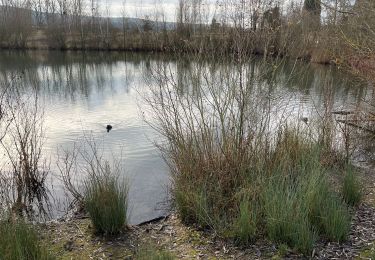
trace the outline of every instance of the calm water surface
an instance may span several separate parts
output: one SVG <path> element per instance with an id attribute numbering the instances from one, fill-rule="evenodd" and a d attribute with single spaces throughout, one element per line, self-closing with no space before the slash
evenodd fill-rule
<path id="1" fill-rule="evenodd" d="M 143 96 L 152 85 L 151 71 L 160 66 L 169 66 L 174 74 L 180 79 L 188 76 L 193 63 L 187 59 L 181 60 L 149 54 L 99 53 L 91 52 L 84 53 L 76 52 L 71 53 L 36 51 L 28 52 L 17 52 L 1 51 L 0 56 L 0 80 L 17 73 L 22 75 L 22 85 L 26 90 L 37 89 L 45 107 L 46 140 L 45 145 L 45 154 L 51 162 L 52 179 L 49 181 L 56 206 L 53 213 L 55 217 L 62 215 L 67 201 L 61 184 L 58 180 L 56 167 L 57 147 L 69 148 L 76 141 L 84 136 L 91 135 L 98 141 L 106 156 L 122 158 L 124 174 L 130 182 L 130 222 L 136 224 L 162 215 L 167 212 L 168 198 L 167 187 L 169 183 L 168 169 L 154 143 L 163 140 L 144 120 L 143 113 L 147 111 Z M 325 66 L 306 66 L 301 63 L 290 63 L 280 70 L 277 84 L 265 88 L 264 93 L 272 97 L 275 114 L 275 119 L 292 115 L 295 121 L 302 117 L 317 117 L 329 103 L 332 109 L 339 110 L 357 106 L 360 100 L 368 94 L 366 88 L 354 84 L 349 78 L 333 68 Z M 287 77 L 293 69 L 297 71 L 297 76 L 291 78 Z M 111 124 L 113 128 L 108 134 L 105 128 L 107 124 Z M 256 69 L 258 64 L 254 62 L 250 65 Z M 205 66 L 213 66 L 211 61 Z M 224 67 L 231 64 L 219 64 Z"/>

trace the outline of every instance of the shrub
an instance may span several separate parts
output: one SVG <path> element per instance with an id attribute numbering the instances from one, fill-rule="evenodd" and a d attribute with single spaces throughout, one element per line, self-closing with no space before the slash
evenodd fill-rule
<path id="1" fill-rule="evenodd" d="M 36 231 L 32 227 L 21 221 L 1 221 L 0 224 L 0 259 L 15 260 L 40 260 L 55 259 L 40 245 Z"/>
<path id="2" fill-rule="evenodd" d="M 100 234 L 109 235 L 114 235 L 119 233 L 126 224 L 127 210 L 127 204 L 128 188 L 125 182 L 119 182 L 118 177 L 112 174 L 108 163 L 105 163 L 105 171 L 103 174 L 90 176 L 85 183 L 84 196 L 84 201 L 85 207 L 89 214 L 96 232 Z"/>
<path id="3" fill-rule="evenodd" d="M 350 215 L 344 201 L 340 199 L 330 187 L 327 177 L 328 171 L 321 163 L 322 150 L 319 145 L 311 141 L 307 135 L 302 135 L 295 131 L 284 129 L 278 133 L 274 147 L 266 152 L 267 147 L 261 146 L 255 148 L 262 156 L 249 158 L 244 162 L 249 164 L 247 169 L 238 169 L 235 165 L 231 165 L 231 169 L 226 169 L 227 165 L 221 161 L 210 162 L 202 161 L 191 166 L 195 170 L 191 169 L 177 173 L 174 177 L 175 182 L 174 191 L 176 205 L 182 218 L 185 222 L 198 224 L 203 227 L 211 228 L 225 237 L 232 237 L 239 243 L 245 245 L 253 241 L 260 224 L 264 225 L 266 233 L 271 240 L 286 244 L 301 252 L 309 254 L 319 234 L 325 236 L 334 241 L 343 241 L 347 236 L 350 226 Z M 264 220 L 258 221 L 257 216 L 265 216 Z M 216 159 L 220 156 L 211 154 L 212 158 Z M 183 165 L 182 171 L 188 169 L 187 165 Z M 237 193 L 235 187 L 241 190 Z"/>
<path id="4" fill-rule="evenodd" d="M 344 177 L 342 191 L 342 195 L 346 203 L 347 203 L 352 206 L 355 206 L 359 204 L 361 200 L 362 196 L 362 194 L 360 184 L 354 171 L 351 167 L 348 167 L 348 168 Z"/>
<path id="5" fill-rule="evenodd" d="M 170 167 L 173 186 L 172 191 L 177 210 L 183 221 L 211 229 L 222 236 L 234 238 L 239 243 L 246 244 L 251 242 L 258 230 L 265 231 L 270 239 L 287 244 L 305 253 L 310 253 L 317 236 L 323 234 L 335 240 L 342 240 L 347 232 L 349 215 L 342 200 L 331 190 L 327 180 L 328 167 L 323 163 L 324 153 L 329 152 L 332 147 L 329 136 L 331 131 L 326 130 L 317 136 L 317 129 L 311 129 L 304 125 L 297 124 L 294 129 L 284 125 L 290 120 L 275 122 L 271 118 L 272 110 L 268 110 L 269 98 L 263 99 L 264 93 L 263 83 L 267 86 L 272 86 L 273 76 L 266 73 L 252 73 L 250 81 L 241 82 L 246 74 L 242 74 L 244 67 L 238 63 L 238 71 L 207 70 L 198 66 L 189 71 L 189 81 L 185 83 L 192 87 L 182 94 L 180 80 L 174 80 L 168 71 L 161 68 L 155 75 L 158 84 L 148 101 L 158 122 L 154 126 L 168 140 L 160 147 Z M 256 202 L 256 209 L 247 201 Z M 321 135 L 325 138 L 322 146 Z M 264 63 L 264 68 L 271 67 Z M 258 216 L 265 217 L 259 221 Z M 268 78 L 266 83 L 263 77 Z"/>

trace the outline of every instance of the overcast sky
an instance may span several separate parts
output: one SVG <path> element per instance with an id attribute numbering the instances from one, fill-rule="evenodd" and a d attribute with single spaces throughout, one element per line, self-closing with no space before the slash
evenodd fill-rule
<path id="1" fill-rule="evenodd" d="M 99 0 L 102 4 L 101 3 L 103 13 L 107 2 L 110 7 L 110 16 L 122 16 L 123 11 L 125 5 L 125 15 L 128 17 L 135 17 L 144 18 L 146 15 L 151 16 L 155 16 L 155 9 L 157 12 L 165 14 L 167 21 L 174 21 L 176 17 L 176 12 L 179 0 Z M 204 10 L 209 10 L 210 18 L 211 19 L 215 12 L 218 3 L 222 2 L 222 0 L 201 0 L 204 6 Z M 286 3 L 292 0 L 278 0 L 281 2 Z M 234 2 L 240 0 L 231 0 Z M 304 1 L 302 0 L 293 0 L 296 1 Z"/>
<path id="2" fill-rule="evenodd" d="M 155 16 L 155 10 L 160 13 L 164 13 L 168 21 L 174 21 L 175 19 L 178 1 L 179 0 L 100 0 L 102 4 L 102 12 L 105 12 L 105 6 L 107 2 L 110 7 L 110 16 L 122 16 L 123 11 L 125 5 L 125 13 L 127 17 L 135 17 L 144 18 L 146 15 L 151 16 Z M 205 4 L 213 9 L 217 0 L 204 0 Z"/>
<path id="3" fill-rule="evenodd" d="M 155 12 L 155 9 L 159 9 L 161 12 L 163 8 L 165 12 L 175 13 L 177 0 L 107 0 L 107 2 L 111 3 L 112 9 L 114 13 L 113 15 L 120 15 L 125 3 L 125 9 L 128 16 L 140 16 L 153 13 Z"/>
<path id="4" fill-rule="evenodd" d="M 118 17 L 123 16 L 125 8 L 125 17 L 132 17 L 145 18 L 145 16 L 149 16 L 153 20 L 156 12 L 165 14 L 167 21 L 175 21 L 176 15 L 177 5 L 179 0 L 96 0 L 100 2 L 101 9 L 101 13 L 106 16 L 106 11 L 105 5 L 109 6 L 110 11 L 109 15 L 113 17 Z M 215 13 L 216 5 L 221 0 L 202 0 L 205 6 L 205 10 L 210 10 L 210 20 Z M 279 2 L 285 9 L 291 1 L 300 3 L 304 0 L 279 0 Z M 352 4 L 356 0 L 351 0 Z M 90 0 L 84 0 L 89 2 Z M 324 2 L 329 2 L 328 0 Z M 237 1 L 239 0 L 232 0 Z"/>

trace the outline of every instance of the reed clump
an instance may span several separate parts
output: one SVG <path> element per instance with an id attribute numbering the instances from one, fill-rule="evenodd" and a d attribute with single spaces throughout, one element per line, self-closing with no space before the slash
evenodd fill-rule
<path id="1" fill-rule="evenodd" d="M 342 195 L 344 199 L 349 205 L 356 206 L 360 203 L 362 196 L 362 192 L 359 180 L 358 179 L 355 171 L 352 167 L 348 166 L 347 170 L 346 170 L 343 182 L 342 191 Z"/>
<path id="2" fill-rule="evenodd" d="M 213 67 L 206 70 L 198 64 L 190 70 L 189 82 L 174 78 L 165 70 L 158 71 L 155 76 L 159 86 L 148 101 L 157 120 L 156 129 L 165 136 L 167 143 L 160 147 L 172 171 L 172 190 L 175 206 L 183 222 L 200 226 L 245 245 L 264 235 L 274 241 L 285 244 L 298 251 L 308 254 L 312 251 L 315 241 L 321 236 L 340 242 L 346 239 L 350 226 L 351 215 L 345 202 L 332 186 L 328 178 L 333 166 L 323 163 L 329 147 L 321 142 L 321 131 L 301 124 L 289 125 L 287 121 L 272 121 L 271 101 L 263 94 L 273 88 L 273 72 L 269 68 L 247 71 L 246 65 L 237 65 L 234 71 L 226 71 Z M 191 87 L 184 90 L 185 85 Z"/>
<path id="3" fill-rule="evenodd" d="M 214 160 L 208 164 L 201 163 L 198 158 L 189 158 L 200 163 L 192 164 L 193 169 L 173 175 L 176 206 L 182 219 L 187 223 L 192 223 L 211 229 L 233 239 L 241 244 L 249 244 L 264 232 L 272 240 L 287 244 L 298 251 L 309 254 L 320 234 L 338 243 L 345 240 L 349 231 L 351 218 L 346 203 L 331 188 L 328 181 L 329 170 L 321 166 L 320 160 L 322 152 L 321 148 L 314 143 L 310 143 L 302 134 L 284 128 L 278 135 L 273 148 L 266 146 L 248 147 L 253 150 L 251 154 L 263 154 L 255 158 L 248 158 L 247 165 L 241 170 L 235 167 L 235 161 L 227 168 L 218 169 Z M 186 169 L 188 162 L 184 162 L 182 169 Z M 222 158 L 218 165 L 225 165 Z"/>
<path id="4" fill-rule="evenodd" d="M 85 182 L 84 195 L 84 202 L 85 208 L 89 214 L 96 232 L 100 234 L 109 235 L 109 236 L 118 234 L 126 226 L 127 210 L 127 200 L 128 190 L 127 185 L 123 182 L 119 182 L 117 177 L 112 175 L 111 174 L 109 165 L 105 164 L 105 174 L 99 176 L 91 177 Z"/>
<path id="5" fill-rule="evenodd" d="M 75 143 L 72 149 L 62 150 L 59 151 L 58 167 L 65 187 L 67 191 L 72 197 L 72 206 L 76 206 L 80 210 L 87 212 L 93 224 L 94 232 L 100 235 L 109 236 L 117 235 L 123 231 L 127 224 L 128 202 L 128 182 L 120 177 L 122 173 L 122 168 L 119 161 L 111 162 L 103 157 L 102 150 L 92 136 L 85 136 L 84 140 L 79 142 Z M 81 175 L 80 179 L 76 178 Z"/>
<path id="6" fill-rule="evenodd" d="M 25 259 L 35 260 L 39 259 L 44 260 L 51 260 L 55 258 L 49 254 L 47 250 L 39 243 L 38 236 L 36 232 L 33 227 L 20 220 L 2 220 L 0 223 L 0 259 L 18 260 Z"/>

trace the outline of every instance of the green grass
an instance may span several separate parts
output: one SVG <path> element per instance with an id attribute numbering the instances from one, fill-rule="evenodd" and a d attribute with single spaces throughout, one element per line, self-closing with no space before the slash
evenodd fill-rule
<path id="1" fill-rule="evenodd" d="M 115 235 L 121 232 L 127 223 L 127 206 L 128 188 L 125 182 L 119 182 L 118 177 L 114 176 L 109 173 L 109 174 L 91 177 L 85 182 L 84 199 L 85 208 L 88 212 L 94 227 L 96 233 L 105 235 L 106 236 L 110 236 Z"/>
<path id="2" fill-rule="evenodd" d="M 296 249 L 304 253 L 310 253 L 317 238 L 317 234 L 314 228 L 309 221 L 308 208 L 304 200 L 301 187 L 299 183 L 294 184 L 291 180 L 280 178 L 270 181 L 269 187 L 265 191 L 263 197 L 264 202 L 265 226 L 266 231 L 269 238 L 274 241 L 287 244 L 291 247 Z"/>
<path id="3" fill-rule="evenodd" d="M 136 254 L 135 259 L 140 260 L 171 260 L 178 259 L 174 257 L 174 255 L 164 250 L 159 250 L 154 247 L 155 246 L 148 245 L 150 246 L 143 246 L 137 250 Z"/>
<path id="4" fill-rule="evenodd" d="M 246 245 L 254 241 L 257 232 L 258 210 L 256 204 L 251 202 L 245 199 L 240 203 L 239 216 L 234 222 L 233 232 L 237 243 L 244 245 Z"/>
<path id="5" fill-rule="evenodd" d="M 13 222 L 9 221 L 0 221 L 0 259 L 13 260 L 43 260 L 56 259 L 52 256 L 48 252 L 45 248 L 43 248 L 39 242 L 37 233 L 32 227 L 21 221 L 17 221 Z"/>
<path id="6" fill-rule="evenodd" d="M 326 173 L 318 173 L 310 175 L 306 187 L 305 196 L 305 200 L 309 207 L 309 216 L 312 223 L 316 226 L 319 231 L 319 233 L 329 238 L 330 240 L 340 242 L 346 239 L 348 233 L 350 228 L 350 223 L 351 217 L 346 204 L 338 195 L 330 189 L 327 179 L 325 177 Z"/>
<path id="7" fill-rule="evenodd" d="M 320 225 L 323 234 L 327 236 L 331 241 L 340 242 L 345 241 L 350 230 L 351 218 L 347 207 L 343 201 L 335 193 L 330 196 L 325 198 L 325 201 L 321 205 L 319 218 L 320 220 Z"/>
<path id="8" fill-rule="evenodd" d="M 362 193 L 360 184 L 355 172 L 352 168 L 348 166 L 348 168 L 346 171 L 343 182 L 342 191 L 342 195 L 346 203 L 347 203 L 352 206 L 357 206 L 360 202 L 362 197 Z"/>
<path id="9" fill-rule="evenodd" d="M 193 186 L 191 191 L 189 191 L 186 186 L 184 189 L 179 189 L 185 191 L 181 194 L 177 190 L 175 194 L 177 208 L 179 212 L 182 217 L 182 220 L 186 223 L 198 223 L 200 226 L 205 227 L 212 226 L 212 222 L 208 214 L 209 210 L 207 202 L 206 193 L 198 186 Z"/>

